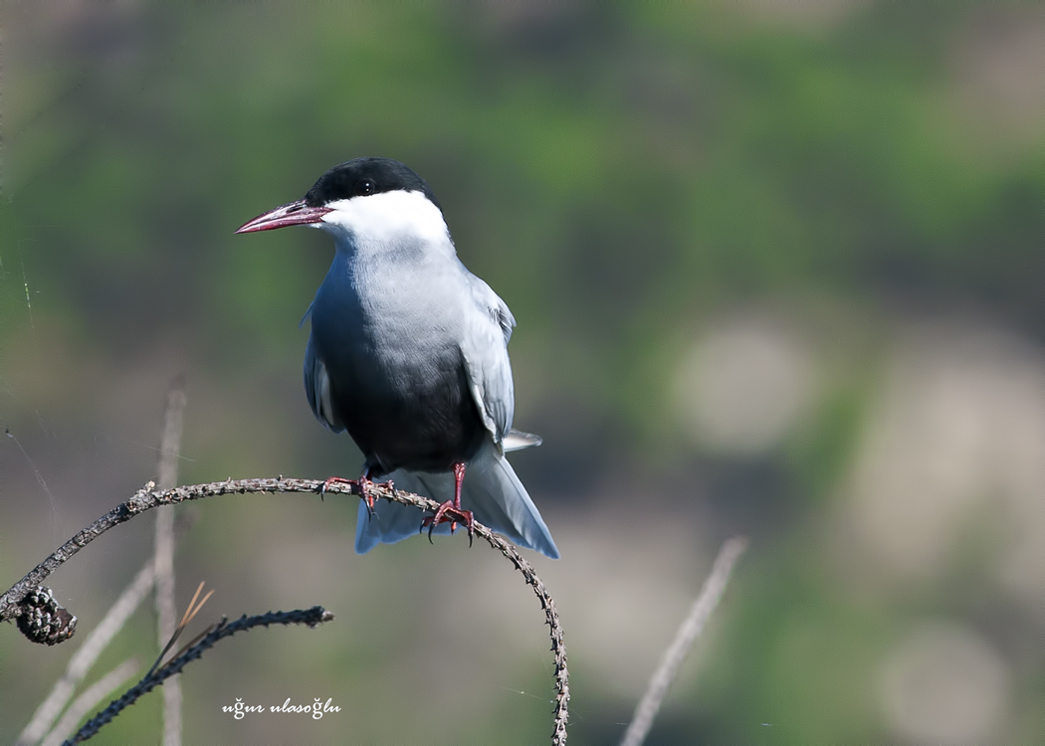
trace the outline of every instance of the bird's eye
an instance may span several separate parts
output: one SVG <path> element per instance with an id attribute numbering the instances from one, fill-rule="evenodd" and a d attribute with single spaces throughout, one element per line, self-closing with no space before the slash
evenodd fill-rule
<path id="1" fill-rule="evenodd" d="M 371 180 L 368 179 L 363 181 L 360 185 L 360 193 L 363 195 L 370 195 L 374 193 L 375 189 L 375 183 Z"/>

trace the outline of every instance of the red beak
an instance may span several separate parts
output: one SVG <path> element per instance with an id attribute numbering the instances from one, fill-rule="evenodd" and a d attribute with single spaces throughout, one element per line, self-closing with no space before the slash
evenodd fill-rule
<path id="1" fill-rule="evenodd" d="M 323 216 L 333 210 L 330 208 L 321 206 L 315 207 L 307 206 L 304 200 L 300 200 L 276 208 L 249 221 L 241 226 L 235 233 L 237 234 L 270 230 L 295 225 L 311 224 L 321 221 Z"/>

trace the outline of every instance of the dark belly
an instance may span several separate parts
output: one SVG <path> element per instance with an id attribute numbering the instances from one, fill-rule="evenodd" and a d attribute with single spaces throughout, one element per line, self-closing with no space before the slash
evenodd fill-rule
<path id="1" fill-rule="evenodd" d="M 470 390 L 462 360 L 448 370 L 446 362 L 421 369 L 391 371 L 341 363 L 328 367 L 331 383 L 332 405 L 351 436 L 375 470 L 374 477 L 401 467 L 417 471 L 440 472 L 450 470 L 455 462 L 469 461 L 480 447 L 486 432 Z"/>

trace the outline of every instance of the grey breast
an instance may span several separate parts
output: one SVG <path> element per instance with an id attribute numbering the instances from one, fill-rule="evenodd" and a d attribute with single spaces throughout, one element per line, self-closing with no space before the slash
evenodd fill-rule
<path id="1" fill-rule="evenodd" d="M 314 300 L 310 344 L 329 381 L 329 402 L 334 414 L 362 450 L 369 463 L 383 473 L 400 467 L 420 471 L 446 471 L 456 461 L 468 461 L 478 450 L 485 432 L 470 389 L 460 348 L 463 309 L 456 269 L 411 262 L 405 264 L 385 262 L 375 267 L 362 260 L 339 252 Z"/>

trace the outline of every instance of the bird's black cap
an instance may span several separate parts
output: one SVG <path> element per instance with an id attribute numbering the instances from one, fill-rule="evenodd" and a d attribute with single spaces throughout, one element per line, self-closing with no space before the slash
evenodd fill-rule
<path id="1" fill-rule="evenodd" d="M 439 204 L 426 181 L 404 164 L 391 159 L 379 157 L 360 157 L 345 162 L 330 169 L 319 178 L 305 196 L 305 204 L 311 207 L 323 206 L 333 201 L 397 190 L 420 191 L 439 208 Z"/>

